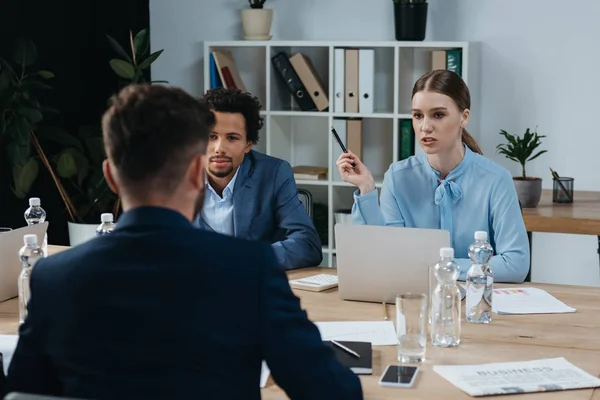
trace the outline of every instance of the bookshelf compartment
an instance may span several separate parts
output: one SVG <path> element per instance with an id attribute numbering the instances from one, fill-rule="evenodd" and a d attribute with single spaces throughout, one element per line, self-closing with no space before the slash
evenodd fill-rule
<path id="1" fill-rule="evenodd" d="M 233 47 L 209 46 L 207 55 L 210 59 L 210 55 L 213 51 L 220 52 L 227 52 L 231 55 L 235 69 L 236 69 L 245 87 L 246 91 L 257 97 L 265 111 L 267 102 L 266 77 L 266 48 L 259 46 L 253 47 L 247 46 Z M 211 83 L 210 60 L 207 64 L 209 65 L 208 71 L 205 70 L 205 77 L 209 77 L 204 86 L 211 88 L 213 86 Z"/>
<path id="2" fill-rule="evenodd" d="M 354 202 L 353 193 L 358 189 L 354 186 L 340 186 L 332 188 L 332 212 L 330 224 L 333 228 L 336 223 L 347 223 L 352 224 L 350 214 Z M 332 249 L 335 249 L 335 227 L 332 230 Z"/>
<path id="3" fill-rule="evenodd" d="M 328 235 L 329 231 L 328 212 L 329 206 L 328 187 L 315 185 L 305 184 L 296 184 L 298 189 L 303 189 L 309 191 L 312 197 L 313 209 L 313 214 L 312 219 L 321 240 L 323 249 L 327 252 L 323 254 L 323 265 L 329 265 L 328 255 L 329 247 L 329 239 Z"/>
<path id="4" fill-rule="evenodd" d="M 448 69 L 458 73 L 462 76 L 464 71 L 462 57 L 463 59 L 463 48 L 458 46 L 433 46 L 421 48 L 404 48 L 400 47 L 398 53 L 398 107 L 397 112 L 401 114 L 411 114 L 412 94 L 413 86 L 421 76 L 435 69 Z"/>
<path id="5" fill-rule="evenodd" d="M 394 160 L 394 144 L 393 119 L 385 119 L 365 118 L 363 121 L 363 138 L 362 161 L 372 173 L 376 183 L 382 182 L 384 174 L 388 169 L 390 165 Z"/>
<path id="6" fill-rule="evenodd" d="M 270 150 L 270 154 L 274 156 L 288 161 L 292 167 L 299 166 L 311 166 L 327 168 L 329 159 L 329 128 L 327 114 L 323 116 L 314 116 L 310 117 L 300 116 L 270 116 L 269 121 L 269 127 L 270 133 L 269 138 Z M 315 182 L 323 183 L 329 178 L 329 172 L 326 178 Z"/>
<path id="7" fill-rule="evenodd" d="M 328 108 L 319 107 L 307 89 L 303 99 L 317 108 L 305 109 L 301 108 L 298 102 L 291 93 L 279 71 L 273 63 L 273 57 L 283 52 L 290 63 L 290 66 L 294 74 L 298 75 L 295 68 L 292 64 L 295 61 L 289 59 L 299 53 L 300 53 L 309 64 L 313 72 L 322 88 L 324 93 L 316 91 L 311 91 L 313 96 L 323 102 L 324 98 L 329 99 L 329 56 L 329 46 L 270 46 L 269 60 L 270 76 L 269 80 L 270 86 L 270 98 L 269 111 L 278 111 L 309 112 L 313 113 L 317 112 L 327 112 Z M 300 79 L 300 82 L 305 86 Z"/>

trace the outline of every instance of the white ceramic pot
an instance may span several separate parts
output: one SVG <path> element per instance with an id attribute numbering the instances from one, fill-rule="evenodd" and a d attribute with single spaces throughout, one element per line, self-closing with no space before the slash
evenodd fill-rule
<path id="1" fill-rule="evenodd" d="M 270 34 L 273 16 L 273 9 L 253 9 L 245 9 L 241 11 L 242 23 L 244 34 L 244 40 L 270 40 L 272 36 Z"/>
<path id="2" fill-rule="evenodd" d="M 70 245 L 74 247 L 89 240 L 94 238 L 96 234 L 96 229 L 99 224 L 89 224 L 73 223 L 69 221 L 68 224 L 68 228 Z"/>

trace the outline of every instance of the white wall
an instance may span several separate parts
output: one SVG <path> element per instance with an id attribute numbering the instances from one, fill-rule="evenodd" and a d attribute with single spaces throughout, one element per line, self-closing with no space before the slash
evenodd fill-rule
<path id="1" fill-rule="evenodd" d="M 528 175 L 543 177 L 543 188 L 551 188 L 550 166 L 562 175 L 575 177 L 575 190 L 600 190 L 599 164 L 600 138 L 596 131 L 595 119 L 600 113 L 595 96 L 600 86 L 600 74 L 596 73 L 600 60 L 596 39 L 600 37 L 600 25 L 596 24 L 600 9 L 600 2 L 593 0 L 579 0 L 566 3 L 562 0 L 430 0 L 427 40 L 462 40 L 479 42 L 480 88 L 472 88 L 478 104 L 473 104 L 473 113 L 479 113 L 475 126 L 470 126 L 487 156 L 518 173 L 518 166 L 495 153 L 495 147 L 500 141 L 499 129 L 521 134 L 528 127 L 538 126 L 538 133 L 546 135 L 543 147 L 550 151 L 528 165 Z M 197 95 L 202 94 L 202 42 L 206 40 L 222 40 L 241 39 L 240 10 L 248 6 L 245 0 L 200 1 L 196 0 L 150 0 L 152 49 L 166 49 L 153 68 L 153 79 L 164 79 Z M 267 0 L 266 6 L 274 9 L 275 14 L 272 32 L 274 40 L 394 40 L 392 0 Z M 600 286 L 600 272 L 597 237 L 578 235 L 534 234 L 533 281 L 581 284 Z"/>

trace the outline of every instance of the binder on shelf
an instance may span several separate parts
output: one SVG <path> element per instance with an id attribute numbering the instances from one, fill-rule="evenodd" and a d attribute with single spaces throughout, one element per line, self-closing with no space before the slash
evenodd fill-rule
<path id="1" fill-rule="evenodd" d="M 350 113 L 358 113 L 359 111 L 358 93 L 359 89 L 358 87 L 359 51 L 358 49 L 346 49 L 345 52 L 345 112 Z"/>
<path id="2" fill-rule="evenodd" d="M 373 98 L 375 72 L 374 68 L 375 58 L 375 54 L 374 49 L 359 49 L 358 81 L 359 97 L 359 112 L 367 114 L 373 113 L 374 111 Z"/>
<path id="3" fill-rule="evenodd" d="M 329 109 L 329 102 L 327 93 L 314 67 L 309 58 L 300 53 L 295 53 L 289 60 L 306 90 L 311 97 L 318 111 L 323 111 Z"/>
<path id="4" fill-rule="evenodd" d="M 358 118 L 352 118 L 347 120 L 347 129 L 346 127 L 347 142 L 346 147 L 355 154 L 358 158 L 362 160 L 362 131 L 363 123 L 362 119 Z"/>
<path id="5" fill-rule="evenodd" d="M 223 87 L 220 77 L 215 61 L 213 53 L 208 54 L 210 58 L 209 62 L 210 68 L 210 87 L 211 89 Z"/>
<path id="6" fill-rule="evenodd" d="M 281 52 L 271 58 L 272 64 L 278 72 L 278 74 L 284 82 L 299 107 L 303 111 L 315 111 L 317 110 L 316 106 L 296 72 L 292 66 L 286 52 Z"/>
<path id="7" fill-rule="evenodd" d="M 247 91 L 235 65 L 234 59 L 230 51 L 226 50 L 216 50 L 211 53 L 213 55 L 215 62 L 222 84 L 227 88 L 235 88 L 239 89 L 243 92 Z"/>
<path id="8" fill-rule="evenodd" d="M 462 76 L 462 49 L 452 49 L 450 50 L 436 50 L 432 52 L 432 70 L 441 69 L 445 69 L 456 73 L 460 76 Z"/>
<path id="9" fill-rule="evenodd" d="M 410 157 L 410 156 L 414 155 L 415 143 L 415 136 L 412 125 L 412 121 L 408 119 L 403 119 L 399 121 L 400 123 L 399 135 L 398 146 L 398 159 L 403 160 Z"/>
<path id="10" fill-rule="evenodd" d="M 345 112 L 345 66 L 345 49 L 341 48 L 334 48 L 334 112 L 339 113 Z"/>

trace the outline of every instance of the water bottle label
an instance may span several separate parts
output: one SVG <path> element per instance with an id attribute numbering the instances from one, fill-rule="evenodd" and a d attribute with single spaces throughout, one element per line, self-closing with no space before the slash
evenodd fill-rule
<path id="1" fill-rule="evenodd" d="M 484 287 L 478 288 L 474 284 L 469 284 L 467 288 L 466 299 L 466 312 L 471 309 L 476 307 L 481 302 L 483 295 L 484 291 Z"/>

